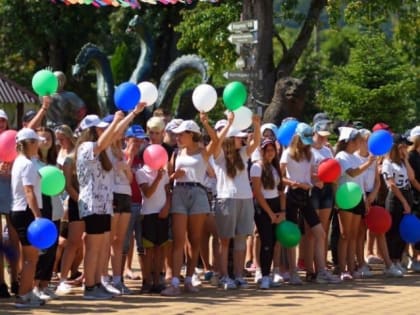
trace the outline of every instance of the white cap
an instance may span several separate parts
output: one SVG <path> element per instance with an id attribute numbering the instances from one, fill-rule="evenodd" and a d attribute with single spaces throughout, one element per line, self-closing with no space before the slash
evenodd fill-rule
<path id="1" fill-rule="evenodd" d="M 345 126 L 339 128 L 340 134 L 338 140 L 339 141 L 345 140 L 346 142 L 350 140 L 353 140 L 359 133 L 360 132 L 356 129 L 351 127 L 345 127 Z"/>
<path id="2" fill-rule="evenodd" d="M 410 132 L 410 136 L 409 139 L 412 143 L 413 142 L 415 137 L 418 136 L 420 136 L 420 126 L 418 126 L 414 127 Z"/>
<path id="3" fill-rule="evenodd" d="M 248 134 L 239 130 L 235 129 L 231 127 L 230 127 L 226 135 L 226 137 L 234 137 L 243 138 L 248 136 Z"/>
<path id="4" fill-rule="evenodd" d="M 166 133 L 167 132 L 171 132 L 180 125 L 183 121 L 183 119 L 179 119 L 175 118 L 168 122 L 165 128 Z"/>
<path id="5" fill-rule="evenodd" d="M 178 134 L 186 131 L 195 132 L 193 133 L 201 134 L 201 132 L 199 126 L 192 120 L 184 120 L 178 127 L 172 130 L 173 133 Z"/>
<path id="6" fill-rule="evenodd" d="M 101 120 L 97 115 L 92 114 L 84 117 L 82 121 L 80 123 L 80 129 L 83 130 L 93 127 L 104 128 L 105 128 L 110 124 Z"/>
<path id="7" fill-rule="evenodd" d="M 217 121 L 214 127 L 215 130 L 219 130 L 217 129 L 221 128 L 225 127 L 228 123 L 229 122 L 225 119 L 220 119 L 222 120 Z"/>
<path id="8" fill-rule="evenodd" d="M 0 110 L 0 118 L 2 118 L 6 120 L 8 120 L 8 117 L 5 111 L 1 109 Z"/>
<path id="9" fill-rule="evenodd" d="M 21 142 L 19 141 L 34 139 L 32 140 L 43 141 L 46 139 L 44 138 L 39 136 L 33 129 L 29 128 L 24 128 L 20 130 L 19 130 L 17 134 L 16 135 L 16 142 Z"/>
<path id="10" fill-rule="evenodd" d="M 261 134 L 263 134 L 266 129 L 268 129 L 272 131 L 275 137 L 277 130 L 277 126 L 275 124 L 271 123 L 267 123 L 263 124 L 260 128 Z"/>

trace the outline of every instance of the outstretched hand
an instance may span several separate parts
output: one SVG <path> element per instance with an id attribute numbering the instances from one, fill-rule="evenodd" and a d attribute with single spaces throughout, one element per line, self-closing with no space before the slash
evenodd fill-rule
<path id="1" fill-rule="evenodd" d="M 115 112 L 113 121 L 116 122 L 118 122 L 122 120 L 125 116 L 123 112 L 124 111 L 118 111 L 116 112 Z"/>
<path id="2" fill-rule="evenodd" d="M 143 111 L 147 104 L 146 102 L 139 102 L 135 107 L 133 110 L 133 112 L 137 115 L 141 113 Z"/>
<path id="3" fill-rule="evenodd" d="M 203 125 L 205 125 L 209 124 L 208 116 L 206 112 L 200 112 L 200 120 Z"/>

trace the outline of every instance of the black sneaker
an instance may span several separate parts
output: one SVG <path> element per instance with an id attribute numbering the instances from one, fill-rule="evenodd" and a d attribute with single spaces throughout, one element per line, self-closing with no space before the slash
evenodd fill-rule
<path id="1" fill-rule="evenodd" d="M 11 288 L 11 293 L 15 294 L 17 297 L 19 290 L 19 282 L 15 281 L 13 283 L 12 281 Z"/>
<path id="2" fill-rule="evenodd" d="M 308 282 L 316 282 L 317 274 L 315 273 L 310 272 L 306 272 L 306 274 L 305 281 Z"/>
<path id="3" fill-rule="evenodd" d="M 160 285 L 153 285 L 151 289 L 149 291 L 150 293 L 154 293 L 159 294 L 166 288 L 166 286 L 162 284 L 158 284 Z"/>
<path id="4" fill-rule="evenodd" d="M 11 296 L 8 290 L 8 288 L 6 284 L 5 283 L 1 283 L 3 284 L 0 284 L 0 298 L 10 298 Z"/>

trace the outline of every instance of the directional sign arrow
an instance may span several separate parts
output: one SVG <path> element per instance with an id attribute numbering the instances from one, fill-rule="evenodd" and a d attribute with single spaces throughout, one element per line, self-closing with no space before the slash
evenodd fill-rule
<path id="1" fill-rule="evenodd" d="M 229 80 L 234 80 L 245 81 L 249 80 L 258 76 L 258 73 L 249 72 L 245 71 L 231 71 L 227 72 L 224 72 L 223 77 Z"/>
<path id="2" fill-rule="evenodd" d="M 233 33 L 237 33 L 251 31 L 257 31 L 258 29 L 258 20 L 247 20 L 243 21 L 233 22 L 228 25 L 228 30 Z"/>
<path id="3" fill-rule="evenodd" d="M 242 33 L 232 34 L 228 37 L 228 41 L 233 44 L 254 44 L 258 43 L 258 37 L 256 32 L 251 32 L 253 33 Z"/>

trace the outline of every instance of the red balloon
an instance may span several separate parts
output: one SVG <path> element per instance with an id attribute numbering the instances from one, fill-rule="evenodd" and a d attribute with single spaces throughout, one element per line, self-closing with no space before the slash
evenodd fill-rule
<path id="1" fill-rule="evenodd" d="M 16 146 L 16 137 L 17 131 L 13 130 L 7 130 L 0 134 L 0 161 L 7 162 L 13 162 L 15 159 L 17 155 Z"/>
<path id="2" fill-rule="evenodd" d="M 378 206 L 371 206 L 369 210 L 369 211 L 365 217 L 366 226 L 367 226 L 369 230 L 376 234 L 383 234 L 387 232 L 390 228 L 392 223 L 392 219 L 390 214 L 385 208 Z"/>
<path id="3" fill-rule="evenodd" d="M 318 169 L 318 177 L 322 182 L 326 183 L 330 183 L 334 182 L 340 177 L 341 173 L 341 167 L 338 161 L 334 159 L 330 158 L 324 160 L 319 164 Z"/>
<path id="4" fill-rule="evenodd" d="M 166 165 L 168 161 L 168 156 L 167 152 L 163 147 L 163 146 L 156 144 L 152 144 L 147 147 L 144 152 L 143 156 L 144 164 L 148 165 L 151 169 L 157 170 L 160 169 Z"/>

